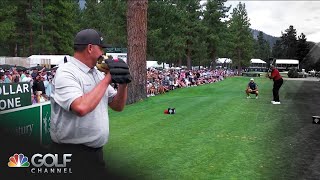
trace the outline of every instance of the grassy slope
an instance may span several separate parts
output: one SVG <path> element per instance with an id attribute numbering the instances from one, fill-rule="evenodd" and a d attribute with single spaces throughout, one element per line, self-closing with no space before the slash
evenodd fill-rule
<path id="1" fill-rule="evenodd" d="M 286 113 L 290 105 L 290 97 L 286 97 L 288 102 L 278 106 L 270 104 L 272 82 L 265 78 L 255 78 L 261 94 L 259 99 L 247 99 L 244 90 L 250 78 L 235 77 L 213 84 L 176 90 L 163 95 L 148 98 L 144 101 L 127 106 L 123 113 L 110 112 L 110 141 L 105 147 L 105 154 L 108 167 L 115 170 L 132 172 L 136 178 L 157 179 L 254 179 L 261 178 L 271 179 L 281 176 L 290 171 L 290 158 L 292 154 L 289 135 L 296 129 L 289 130 L 288 125 L 281 119 L 290 119 L 294 120 L 295 116 Z M 176 107 L 176 115 L 167 115 L 162 112 L 169 107 Z M 286 90 L 287 82 L 281 92 L 281 96 L 286 96 Z"/>

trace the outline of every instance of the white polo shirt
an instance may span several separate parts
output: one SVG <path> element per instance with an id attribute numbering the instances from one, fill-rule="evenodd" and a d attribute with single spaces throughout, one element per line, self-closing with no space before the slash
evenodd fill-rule
<path id="1" fill-rule="evenodd" d="M 70 107 L 72 102 L 79 97 L 89 92 L 104 78 L 104 74 L 99 71 L 95 68 L 91 69 L 87 66 L 75 58 L 71 58 L 70 61 L 64 64 L 57 69 L 55 76 L 52 82 L 51 103 L 50 135 L 52 140 L 57 143 L 80 144 L 96 148 L 101 147 L 107 143 L 109 134 L 109 128 L 108 105 L 112 100 L 116 93 L 112 86 L 109 86 L 105 94 L 100 102 L 94 110 L 86 115 L 81 117 L 71 111 Z"/>

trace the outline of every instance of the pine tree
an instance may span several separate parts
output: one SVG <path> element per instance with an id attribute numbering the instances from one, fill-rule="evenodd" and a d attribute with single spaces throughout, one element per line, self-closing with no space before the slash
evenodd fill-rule
<path id="1" fill-rule="evenodd" d="M 0 56 L 4 56 L 9 55 L 14 56 L 13 49 L 10 42 L 10 39 L 14 39 L 15 35 L 15 31 L 17 23 L 15 16 L 15 15 L 17 11 L 17 5 L 13 3 L 9 3 L 13 1 L 7 0 L 1 0 L 0 3 L 0 45 L 1 43 L 0 50 Z"/>
<path id="2" fill-rule="evenodd" d="M 284 50 L 284 48 L 282 44 L 282 41 L 281 40 L 277 40 L 275 44 L 272 49 L 272 54 L 273 58 L 281 59 L 285 57 L 284 52 L 283 48 Z"/>
<path id="3" fill-rule="evenodd" d="M 298 36 L 297 47 L 296 55 L 297 59 L 301 62 L 299 63 L 303 63 L 303 61 L 310 50 L 309 43 L 308 45 L 306 37 L 302 32 L 301 35 Z"/>
<path id="4" fill-rule="evenodd" d="M 207 45 L 208 43 L 208 50 L 209 58 L 213 64 L 212 63 L 212 68 L 215 68 L 215 59 L 223 54 L 224 54 L 225 50 L 226 34 L 227 28 L 226 23 L 221 20 L 228 17 L 226 13 L 229 11 L 230 7 L 227 7 L 223 4 L 227 1 L 225 0 L 208 0 L 206 4 L 206 8 L 204 12 L 204 16 L 203 20 L 206 30 L 205 34 Z"/>
<path id="5" fill-rule="evenodd" d="M 285 30 L 285 33 L 282 33 L 281 39 L 283 47 L 284 53 L 284 57 L 290 59 L 296 59 L 296 54 L 297 42 L 296 33 L 297 35 L 296 28 L 295 30 L 291 24 L 288 29 Z"/>
<path id="6" fill-rule="evenodd" d="M 186 39 L 185 46 L 186 47 L 185 52 L 187 63 L 187 68 L 190 69 L 192 68 L 192 57 L 194 53 L 197 49 L 201 43 L 199 32 L 201 33 L 203 28 L 201 22 L 200 23 L 200 18 L 202 14 L 200 10 L 200 0 L 187 0 L 185 1 L 175 1 L 177 2 L 177 6 L 181 11 L 181 13 L 183 13 L 184 24 L 183 35 L 184 35 Z"/>
<path id="7" fill-rule="evenodd" d="M 249 20 L 246 9 L 245 10 L 245 5 L 240 2 L 237 6 L 237 7 L 233 9 L 232 16 L 230 20 L 229 29 L 230 29 L 232 46 L 231 52 L 232 52 L 231 56 L 233 61 L 233 63 L 238 69 L 238 73 L 240 73 L 242 68 L 242 66 L 248 66 L 250 63 L 250 59 L 252 58 L 253 50 L 253 46 L 254 40 L 251 33 Z"/>
<path id="8" fill-rule="evenodd" d="M 266 61 L 267 60 L 269 59 L 271 51 L 270 50 L 270 46 L 268 42 L 264 39 L 263 32 L 261 31 L 259 31 L 259 35 L 258 33 L 255 49 L 255 57 Z"/>
<path id="9" fill-rule="evenodd" d="M 164 62 L 171 64 L 179 64 L 177 60 L 184 56 L 185 52 L 185 36 L 183 35 L 185 30 L 186 13 L 180 10 L 172 1 L 168 0 L 169 1 L 150 1 L 148 9 L 148 51 L 147 49 L 149 59 L 157 60 L 160 63 Z"/>
<path id="10" fill-rule="evenodd" d="M 101 31 L 105 34 L 108 41 L 110 43 L 115 47 L 119 47 L 126 48 L 127 46 L 127 28 L 126 15 L 127 5 L 126 0 L 116 0 L 110 1 L 106 0 L 102 2 L 101 10 L 102 18 L 103 18 L 101 22 L 102 27 Z"/>

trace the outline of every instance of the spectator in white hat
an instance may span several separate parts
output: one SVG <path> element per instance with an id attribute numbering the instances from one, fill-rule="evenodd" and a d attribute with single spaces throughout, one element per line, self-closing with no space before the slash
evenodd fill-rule
<path id="1" fill-rule="evenodd" d="M 254 94 L 256 95 L 256 99 L 258 99 L 258 92 L 259 94 L 258 89 L 258 85 L 255 83 L 253 78 L 251 78 L 249 83 L 248 83 L 246 91 L 245 91 L 247 95 L 247 98 L 251 98 L 250 95 L 250 94 Z"/>

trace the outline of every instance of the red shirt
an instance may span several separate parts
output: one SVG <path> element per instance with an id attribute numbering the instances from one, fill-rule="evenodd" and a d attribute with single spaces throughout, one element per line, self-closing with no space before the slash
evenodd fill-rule
<path id="1" fill-rule="evenodd" d="M 270 78 L 274 80 L 275 81 L 281 79 L 282 77 L 277 69 L 273 69 L 271 73 L 271 74 Z"/>

